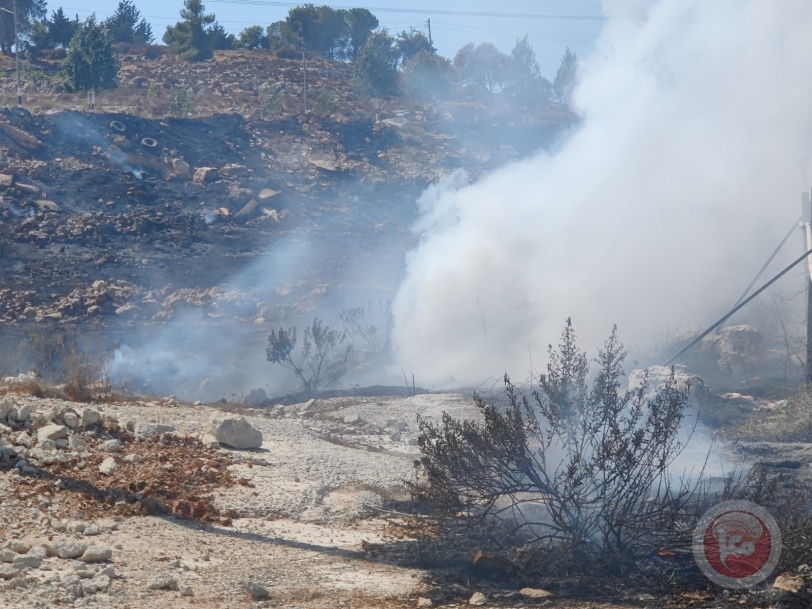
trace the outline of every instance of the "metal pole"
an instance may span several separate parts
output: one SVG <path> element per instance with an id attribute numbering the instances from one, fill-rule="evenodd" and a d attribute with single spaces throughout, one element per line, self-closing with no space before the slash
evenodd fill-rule
<path id="1" fill-rule="evenodd" d="M 307 90 L 306 67 L 306 49 L 303 49 L 303 89 L 304 111 L 305 115 L 307 112 Z"/>
<path id="2" fill-rule="evenodd" d="M 805 381 L 808 389 L 812 384 L 812 263 L 808 266 L 807 287 L 807 320 Z M 802 211 L 807 248 L 810 249 L 812 242 L 812 200 L 808 191 L 802 194 Z"/>
<path id="3" fill-rule="evenodd" d="M 19 56 L 20 50 L 20 45 L 18 32 L 17 5 L 17 0 L 14 0 L 13 5 L 14 30 L 15 34 L 15 57 L 16 81 L 18 105 L 22 106 L 22 100 L 20 78 Z"/>
<path id="4" fill-rule="evenodd" d="M 432 34 L 431 31 L 431 24 L 430 19 L 427 19 L 428 35 L 429 42 L 431 47 L 433 48 Z"/>

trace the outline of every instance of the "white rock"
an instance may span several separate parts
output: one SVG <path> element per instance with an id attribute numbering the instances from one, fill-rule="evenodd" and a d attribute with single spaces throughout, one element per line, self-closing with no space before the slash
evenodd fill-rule
<path id="1" fill-rule="evenodd" d="M 79 426 L 81 420 L 80 419 L 77 413 L 71 410 L 66 410 L 63 414 L 63 418 L 65 425 L 71 428 L 75 428 Z"/>
<path id="2" fill-rule="evenodd" d="M 262 444 L 262 436 L 261 432 L 252 427 L 244 418 L 231 415 L 224 416 L 220 415 L 213 415 L 208 424 L 208 428 L 206 431 L 212 435 L 221 443 L 237 449 L 260 448 Z"/>
<path id="3" fill-rule="evenodd" d="M 140 422 L 135 424 L 134 431 L 135 435 L 139 438 L 146 438 L 157 434 L 159 435 L 165 433 L 173 433 L 177 430 L 174 426 L 155 423 L 146 423 Z"/>
<path id="4" fill-rule="evenodd" d="M 216 437 L 209 433 L 205 433 L 199 438 L 204 447 L 209 448 L 218 448 L 220 444 L 219 443 Z"/>
<path id="5" fill-rule="evenodd" d="M 78 557 L 83 555 L 87 548 L 87 544 L 74 540 L 63 540 L 56 543 L 54 547 L 55 553 L 59 558 L 66 559 L 78 558 Z"/>
<path id="6" fill-rule="evenodd" d="M 120 453 L 122 449 L 122 443 L 117 439 L 106 440 L 102 445 L 101 450 L 105 452 L 112 453 Z"/>
<path id="7" fill-rule="evenodd" d="M 20 540 L 11 540 L 6 543 L 5 547 L 11 550 L 16 553 L 20 554 L 24 554 L 29 552 L 30 548 L 29 544 Z"/>
<path id="8" fill-rule="evenodd" d="M 481 606 L 487 604 L 487 597 L 483 593 L 479 592 L 475 592 L 469 600 L 468 603 L 472 605 Z"/>
<path id="9" fill-rule="evenodd" d="M 134 464 L 138 464 L 144 461 L 144 458 L 138 454 L 133 453 L 125 456 L 123 460 Z"/>
<path id="10" fill-rule="evenodd" d="M 26 404 L 21 406 L 16 409 L 16 420 L 21 423 L 30 420 L 35 412 L 35 406 L 31 404 Z"/>
<path id="11" fill-rule="evenodd" d="M 193 589 L 189 586 L 186 586 L 180 589 L 180 596 L 189 597 L 194 595 Z"/>
<path id="12" fill-rule="evenodd" d="M 92 563 L 108 561 L 112 557 L 112 549 L 106 546 L 97 545 L 93 545 L 88 547 L 78 560 L 85 562 Z"/>
<path id="13" fill-rule="evenodd" d="M 0 400 L 0 421 L 6 421 L 9 414 L 15 407 L 14 403 L 7 399 L 2 399 L 4 400 Z"/>
<path id="14" fill-rule="evenodd" d="M 21 575 L 21 571 L 9 565 L 3 564 L 0 567 L 0 579 L 9 580 L 17 577 Z"/>
<path id="15" fill-rule="evenodd" d="M 55 424 L 51 424 L 43 427 L 38 430 L 37 433 L 38 442 L 42 443 L 47 440 L 55 440 L 68 437 L 69 429 L 67 426 Z"/>
<path id="16" fill-rule="evenodd" d="M 87 525 L 84 521 L 78 520 L 74 520 L 66 523 L 65 529 L 67 533 L 72 534 L 81 533 L 85 531 Z"/>
<path id="17" fill-rule="evenodd" d="M 90 524 L 84 529 L 83 534 L 86 536 L 94 536 L 101 535 L 103 531 L 98 525 L 94 524 Z"/>
<path id="18" fill-rule="evenodd" d="M 19 555 L 12 550 L 7 548 L 2 549 L 4 550 L 0 550 L 0 562 L 8 563 L 12 563 L 14 559 Z"/>
<path id="19" fill-rule="evenodd" d="M 12 565 L 16 568 L 21 569 L 26 568 L 38 569 L 42 563 L 42 558 L 37 556 L 29 555 L 19 555 L 13 560 Z"/>
<path id="20" fill-rule="evenodd" d="M 111 578 L 106 575 L 98 575 L 82 584 L 83 590 L 87 592 L 94 592 L 105 591 L 109 589 L 112 583 Z"/>
<path id="21" fill-rule="evenodd" d="M 99 412 L 92 408 L 83 408 L 81 415 L 81 422 L 82 426 L 88 426 L 93 425 L 97 423 L 101 420 L 101 416 Z"/>
<path id="22" fill-rule="evenodd" d="M 78 452 L 82 452 L 86 451 L 87 447 L 84 441 L 76 434 L 71 434 L 68 439 L 68 449 Z"/>
<path id="23" fill-rule="evenodd" d="M 118 465 L 113 457 L 106 457 L 98 467 L 98 471 L 102 474 L 106 476 L 110 476 L 118 470 Z"/>
<path id="24" fill-rule="evenodd" d="M 149 581 L 147 588 L 149 590 L 178 590 L 178 579 L 173 575 L 169 574 L 165 574 L 156 577 Z"/>

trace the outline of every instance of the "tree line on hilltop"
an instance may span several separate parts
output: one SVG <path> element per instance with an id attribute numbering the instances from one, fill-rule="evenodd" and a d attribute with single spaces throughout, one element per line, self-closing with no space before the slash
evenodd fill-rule
<path id="1" fill-rule="evenodd" d="M 260 25 L 247 27 L 237 35 L 227 33 L 214 14 L 206 12 L 203 0 L 184 0 L 180 21 L 167 27 L 161 39 L 187 61 L 204 61 L 211 58 L 216 50 L 240 49 L 274 51 L 278 57 L 301 60 L 313 55 L 352 64 L 358 90 L 373 96 L 446 97 L 459 86 L 479 99 L 502 98 L 525 110 L 554 103 L 569 104 L 577 76 L 578 59 L 568 48 L 553 82 L 542 75 L 528 36 L 518 39 L 510 53 L 504 53 L 491 43 L 467 44 L 450 60 L 439 55 L 431 40 L 422 32 L 413 29 L 392 35 L 367 8 L 342 9 L 306 4 L 290 9 L 286 18 L 264 27 Z M 121 0 L 112 15 L 103 21 L 97 21 L 94 15 L 83 21 L 69 18 L 61 6 L 48 16 L 45 0 L 17 0 L 21 51 L 35 57 L 46 52 L 65 52 L 63 74 L 68 89 L 93 91 L 116 88 L 119 65 L 115 51 L 117 43 L 149 45 L 156 42 L 151 26 L 142 16 L 132 0 Z M 0 10 L 0 52 L 10 56 L 14 43 L 14 24 L 11 14 Z M 1 8 L 12 0 L 0 0 Z"/>

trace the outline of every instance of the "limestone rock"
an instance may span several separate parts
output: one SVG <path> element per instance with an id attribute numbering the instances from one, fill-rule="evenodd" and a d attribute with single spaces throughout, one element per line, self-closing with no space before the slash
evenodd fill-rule
<path id="1" fill-rule="evenodd" d="M 212 167 L 200 167 L 195 169 L 193 180 L 195 183 L 202 184 L 215 181 L 219 177 L 218 170 Z"/>
<path id="2" fill-rule="evenodd" d="M 546 590 L 527 587 L 526 588 L 522 588 L 519 592 L 520 595 L 526 598 L 537 599 L 549 597 L 552 594 Z"/>
<path id="3" fill-rule="evenodd" d="M 231 415 L 224 416 L 220 415 L 213 415 L 208 424 L 207 432 L 214 436 L 218 442 L 237 449 L 245 449 L 262 447 L 262 434 L 248 423 L 244 417 L 239 417 Z"/>
<path id="4" fill-rule="evenodd" d="M 68 437 L 69 429 L 66 425 L 51 424 L 43 427 L 38 430 L 37 433 L 38 442 L 41 443 L 47 440 L 56 440 Z"/>
<path id="5" fill-rule="evenodd" d="M 102 461 L 97 470 L 102 474 L 106 476 L 110 476 L 118 470 L 118 465 L 113 457 L 108 457 Z"/>
<path id="6" fill-rule="evenodd" d="M 101 416 L 99 412 L 92 408 L 84 408 L 81 414 L 81 420 L 82 426 L 88 426 L 93 425 L 97 423 L 101 420 Z"/>
<path id="7" fill-rule="evenodd" d="M 178 590 L 178 580 L 173 574 L 165 574 L 156 577 L 149 581 L 147 588 L 149 590 Z"/>
<path id="8" fill-rule="evenodd" d="M 481 606 L 487 604 L 487 597 L 483 593 L 479 592 L 475 592 L 471 597 L 468 602 L 470 605 Z"/>
<path id="9" fill-rule="evenodd" d="M 137 437 L 143 439 L 155 435 L 159 435 L 165 433 L 173 433 L 177 430 L 174 426 L 155 423 L 146 423 L 140 422 L 135 424 L 134 432 Z"/>
<path id="10" fill-rule="evenodd" d="M 63 559 L 70 559 L 77 558 L 83 555 L 87 548 L 87 544 L 74 540 L 62 540 L 55 544 L 54 548 L 56 556 Z"/>
<path id="11" fill-rule="evenodd" d="M 90 563 L 103 562 L 112 558 L 112 549 L 106 546 L 98 545 L 92 545 L 87 547 L 84 553 L 79 558 L 79 560 Z"/>
<path id="12" fill-rule="evenodd" d="M 647 388 L 644 398 L 649 399 L 653 398 L 660 389 L 664 388 L 671 374 L 671 367 L 663 366 L 650 366 L 649 368 L 633 370 L 628 376 L 628 389 L 633 391 L 641 387 L 647 376 Z M 685 366 L 674 366 L 674 377 L 678 388 L 690 387 L 689 396 L 689 404 L 702 409 L 709 404 L 711 398 L 710 393 L 701 377 L 688 371 Z"/>
<path id="13" fill-rule="evenodd" d="M 270 595 L 267 589 L 259 583 L 249 581 L 245 583 L 245 587 L 251 596 L 255 600 L 261 600 L 268 599 Z"/>

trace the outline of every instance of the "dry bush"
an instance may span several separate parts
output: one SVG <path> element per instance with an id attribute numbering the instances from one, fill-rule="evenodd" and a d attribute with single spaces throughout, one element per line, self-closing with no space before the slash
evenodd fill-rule
<path id="1" fill-rule="evenodd" d="M 547 569 L 624 571 L 634 569 L 636 556 L 665 545 L 690 545 L 691 529 L 708 504 L 701 471 L 677 481 L 668 470 L 685 445 L 679 440 L 689 389 L 677 386 L 673 374 L 667 384 L 653 395 L 646 384 L 633 391 L 620 391 L 624 353 L 614 330 L 597 357 L 598 370 L 590 385 L 586 355 L 577 349 L 574 330 L 569 319 L 558 350 L 549 349 L 550 363 L 529 399 L 505 377 L 506 406 L 498 407 L 474 397 L 484 422 L 462 421 L 445 415 L 439 424 L 419 418 L 423 481 L 414 486 L 416 499 L 425 501 L 446 531 L 474 531 L 489 544 L 523 546 Z"/>

